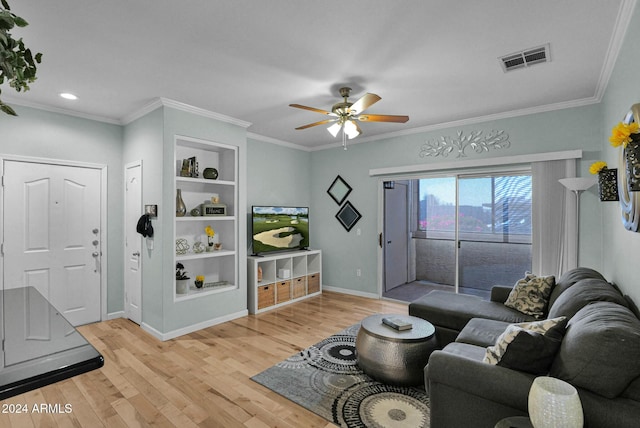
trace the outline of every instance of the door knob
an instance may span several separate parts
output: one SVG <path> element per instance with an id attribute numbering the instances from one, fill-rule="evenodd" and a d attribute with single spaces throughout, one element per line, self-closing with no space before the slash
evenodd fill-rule
<path id="1" fill-rule="evenodd" d="M 93 252 L 92 255 L 93 257 L 97 258 L 99 255 L 99 253 L 97 252 Z"/>

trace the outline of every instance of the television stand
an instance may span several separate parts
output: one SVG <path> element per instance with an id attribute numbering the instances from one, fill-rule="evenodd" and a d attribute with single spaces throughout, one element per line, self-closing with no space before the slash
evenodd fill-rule
<path id="1" fill-rule="evenodd" d="M 321 279 L 321 271 L 322 263 L 320 250 L 305 249 L 296 251 L 261 255 L 248 257 L 248 305 L 250 313 L 255 314 L 321 294 L 322 290 Z"/>

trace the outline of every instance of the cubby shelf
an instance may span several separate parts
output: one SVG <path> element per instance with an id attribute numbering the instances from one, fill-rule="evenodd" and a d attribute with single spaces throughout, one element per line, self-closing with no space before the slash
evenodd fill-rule
<path id="1" fill-rule="evenodd" d="M 254 314 L 269 310 L 320 294 L 322 290 L 321 273 L 322 263 L 320 250 L 306 250 L 260 256 L 248 256 L 248 287 L 249 311 Z"/>

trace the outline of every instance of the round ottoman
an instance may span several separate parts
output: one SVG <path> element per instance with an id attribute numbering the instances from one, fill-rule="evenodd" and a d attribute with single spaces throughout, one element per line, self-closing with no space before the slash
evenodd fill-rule
<path id="1" fill-rule="evenodd" d="M 356 341 L 357 361 L 359 366 L 366 374 L 383 383 L 393 385 L 418 385 L 424 382 L 423 370 L 432 351 L 436 349 L 435 329 L 433 325 L 427 321 L 420 318 L 406 315 L 386 314 L 376 314 L 363 319 Z M 413 328 L 406 330 L 397 330 L 383 323 L 382 318 L 390 318 L 411 323 Z"/>

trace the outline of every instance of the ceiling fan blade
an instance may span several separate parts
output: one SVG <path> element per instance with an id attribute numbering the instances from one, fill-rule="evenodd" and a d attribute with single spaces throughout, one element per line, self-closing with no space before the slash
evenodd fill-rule
<path id="1" fill-rule="evenodd" d="M 404 123 L 408 121 L 410 117 L 403 115 L 389 115 L 367 114 L 357 116 L 357 120 L 365 122 L 387 122 Z"/>
<path id="2" fill-rule="evenodd" d="M 325 124 L 337 121 L 337 119 L 327 119 L 325 120 L 305 125 L 295 128 L 297 130 L 301 130 L 316 126 Z"/>
<path id="3" fill-rule="evenodd" d="M 367 93 L 359 99 L 352 105 L 350 109 L 355 115 L 360 113 L 381 99 L 381 97 L 375 94 Z"/>
<path id="4" fill-rule="evenodd" d="M 336 116 L 336 114 L 328 111 L 312 107 L 302 105 L 298 104 L 290 104 L 289 106 L 291 107 L 298 108 L 315 112 L 328 115 L 335 116 Z"/>

